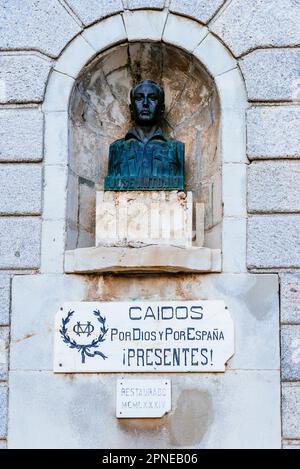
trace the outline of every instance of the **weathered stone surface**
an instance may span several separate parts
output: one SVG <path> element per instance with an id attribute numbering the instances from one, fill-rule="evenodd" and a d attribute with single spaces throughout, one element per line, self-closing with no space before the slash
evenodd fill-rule
<path id="1" fill-rule="evenodd" d="M 246 133 L 245 116 L 248 105 L 245 87 L 242 75 L 238 69 L 234 69 L 216 77 L 215 82 L 217 86 L 220 98 L 222 116 L 221 139 L 222 157 L 224 162 L 235 163 L 247 163 L 246 150 Z"/>
<path id="2" fill-rule="evenodd" d="M 66 0 L 66 2 L 85 25 L 88 25 L 100 19 L 114 14 L 122 11 L 123 7 L 122 0 L 90 0 L 87 2 L 82 2 L 82 0 Z"/>
<path id="3" fill-rule="evenodd" d="M 223 235 L 222 246 L 223 256 L 222 254 L 223 267 L 223 271 L 232 273 L 236 272 L 238 273 L 246 271 L 246 217 L 224 217 L 222 235 Z"/>
<path id="4" fill-rule="evenodd" d="M 221 223 L 219 223 L 211 229 L 205 232 L 205 238 L 204 245 L 212 249 L 216 249 L 222 245 L 222 227 Z"/>
<path id="5" fill-rule="evenodd" d="M 193 51 L 200 43 L 208 33 L 208 29 L 200 25 L 195 21 L 188 20 L 177 15 L 169 14 L 164 30 L 163 35 L 163 41 L 180 47 L 188 51 Z M 189 32 L 187 35 L 187 27 Z"/>
<path id="6" fill-rule="evenodd" d="M 201 42 L 199 46 L 195 49 L 193 53 L 207 69 L 211 75 L 216 76 L 231 70 L 238 65 L 229 52 L 223 45 L 220 41 L 216 39 L 213 35 L 209 33 Z"/>
<path id="7" fill-rule="evenodd" d="M 64 301 L 124 301 L 135 298 L 165 301 L 169 299 L 180 300 L 222 299 L 228 307 L 235 324 L 235 353 L 228 363 L 230 370 L 279 370 L 280 365 L 279 348 L 279 325 L 278 280 L 277 275 L 232 274 L 200 275 L 194 276 L 162 274 L 160 276 L 147 274 L 147 276 L 139 276 L 138 281 L 132 281 L 132 277 L 117 275 L 112 276 L 46 275 L 15 276 L 13 280 L 12 297 L 11 370 L 52 370 L 52 358 L 54 314 Z M 31 306 L 27 310 L 26 321 L 24 321 L 24 304 Z"/>
<path id="8" fill-rule="evenodd" d="M 275 161 L 271 162 L 253 162 L 248 169 L 248 212 L 300 212 L 299 184 L 300 178 L 300 162 L 284 161 Z"/>
<path id="9" fill-rule="evenodd" d="M 236 57 L 256 47 L 264 47 L 275 46 L 280 47 L 285 46 L 298 45 L 299 39 L 300 10 L 298 0 L 270 0 L 266 1 L 256 0 L 233 0 L 212 25 L 213 32 L 219 36 L 232 51 Z"/>
<path id="10" fill-rule="evenodd" d="M 37 161 L 42 159 L 43 155 L 43 115 L 38 109 L 4 109 L 0 110 L 0 161 Z"/>
<path id="11" fill-rule="evenodd" d="M 263 106 L 250 108 L 247 112 L 247 151 L 249 159 L 266 158 L 291 158 L 300 156 L 300 135 L 299 131 L 300 111 L 300 106 Z"/>
<path id="12" fill-rule="evenodd" d="M 234 320 L 235 326 L 235 353 L 228 363 L 228 368 L 233 369 L 279 369 L 279 328 L 278 279 L 276 275 L 269 275 L 227 274 L 225 275 L 216 275 L 211 279 L 202 277 L 203 284 L 201 288 L 198 285 L 198 291 L 200 295 L 205 295 L 205 291 L 210 290 L 211 298 L 222 298 L 228 306 L 230 312 Z M 193 291 L 196 298 L 196 288 L 194 285 Z M 240 298 L 237 300 L 236 294 Z M 263 301 L 261 292 L 263 292 Z"/>
<path id="13" fill-rule="evenodd" d="M 65 220 L 43 220 L 42 225 L 42 239 L 41 266 L 40 271 L 44 273 L 57 273 L 63 272 L 63 268 L 65 245 Z"/>
<path id="14" fill-rule="evenodd" d="M 66 166 L 62 165 L 46 165 L 44 172 L 44 190 L 43 213 L 43 218 L 55 220 L 60 219 L 64 219 L 65 215 L 65 211 L 67 192 L 66 190 L 67 186 L 67 181 L 68 171 Z"/>
<path id="15" fill-rule="evenodd" d="M 76 78 L 77 76 L 84 67 L 86 63 L 90 61 L 95 54 L 95 50 L 91 46 L 84 38 L 80 33 L 76 38 L 72 40 L 69 46 L 65 49 L 56 62 L 54 69 L 68 75 L 72 77 Z"/>
<path id="16" fill-rule="evenodd" d="M 171 0 L 170 7 L 170 11 L 191 17 L 205 24 L 211 19 L 224 2 L 224 0 L 211 0 L 208 2 L 205 0 Z"/>
<path id="17" fill-rule="evenodd" d="M 254 216 L 249 218 L 248 223 L 247 262 L 249 268 L 277 268 L 296 267 L 300 266 L 300 246 L 299 242 L 300 236 L 300 216 L 285 215 L 287 216 Z"/>
<path id="18" fill-rule="evenodd" d="M 282 379 L 287 381 L 300 380 L 300 325 L 290 325 L 288 326 L 282 326 L 281 331 L 281 353 Z"/>
<path id="19" fill-rule="evenodd" d="M 167 16 L 167 12 L 155 12 L 150 10 L 144 11 L 140 11 L 126 11 L 123 16 L 125 24 L 125 26 L 129 41 L 140 40 L 160 41 L 162 36 Z"/>
<path id="20" fill-rule="evenodd" d="M 246 192 L 245 188 L 246 184 L 246 170 L 247 166 L 244 164 L 233 164 L 227 163 L 223 164 L 222 185 L 223 194 L 222 198 L 223 204 L 223 212 L 224 216 L 237 217 L 245 217 L 247 212 L 246 203 Z"/>
<path id="21" fill-rule="evenodd" d="M 125 29 L 123 20 L 121 15 L 115 15 L 100 22 L 90 27 L 85 29 L 82 34 L 94 49 L 97 53 L 98 52 L 111 46 L 114 46 L 116 43 L 123 42 L 127 39 L 127 35 Z"/>
<path id="22" fill-rule="evenodd" d="M 108 247 L 101 247 L 83 248 L 71 251 L 66 251 L 65 258 L 65 271 L 71 273 L 113 272 L 203 272 L 212 271 L 212 254 L 210 249 L 193 247 L 184 249 L 172 246 L 149 246 L 136 248 Z"/>
<path id="23" fill-rule="evenodd" d="M 165 4 L 165 0 L 125 0 L 124 2 L 126 7 L 131 10 L 138 9 L 158 9 L 160 10 L 164 8 Z"/>
<path id="24" fill-rule="evenodd" d="M 300 49 L 275 49 L 257 50 L 244 57 L 240 62 L 240 64 L 245 80 L 249 99 L 255 101 L 278 101 L 287 100 L 285 101 L 299 100 L 299 77 L 300 55 Z"/>
<path id="25" fill-rule="evenodd" d="M 10 0 L 7 2 L 1 2 L 1 20 L 2 26 L 0 32 L 0 49 L 33 49 L 38 50 L 52 56 L 57 56 L 69 41 L 80 31 L 80 27 L 61 4 L 55 0 L 27 0 L 25 3 L 18 0 Z"/>
<path id="26" fill-rule="evenodd" d="M 8 359 L 9 337 L 9 327 L 0 327 L 0 381 L 2 381 L 7 380 L 8 364 Z"/>
<path id="27" fill-rule="evenodd" d="M 9 164 L 0 164 L 0 178 L 1 182 L 0 189 L 0 215 L 7 214 L 37 214 L 41 213 L 41 195 L 42 181 L 42 168 L 40 165 L 22 164 L 15 165 Z"/>
<path id="28" fill-rule="evenodd" d="M 50 112 L 45 114 L 45 164 L 67 164 L 68 148 L 68 112 Z"/>
<path id="29" fill-rule="evenodd" d="M 39 267 L 40 257 L 40 219 L 36 217 L 0 217 L 0 268 L 4 269 L 33 268 Z"/>
<path id="30" fill-rule="evenodd" d="M 46 369 L 50 370 L 52 367 L 52 330 L 54 323 L 54 314 L 64 301 L 80 301 L 85 299 L 86 279 L 79 276 L 64 276 L 58 274 L 54 275 L 14 276 L 12 283 L 12 308 L 15 312 L 12 314 L 11 335 L 12 339 L 10 360 L 12 369 Z M 35 314 L 29 313 L 30 319 L 25 321 L 21 319 L 20 314 L 22 308 L 24 308 L 24 304 L 29 304 L 34 308 Z M 39 298 L 33 299 L 32 296 L 33 292 L 38 292 Z M 43 315 L 37 312 L 43 310 Z M 30 287 L 30 278 L 32 282 Z"/>
<path id="31" fill-rule="evenodd" d="M 283 440 L 283 444 L 282 448 L 285 449 L 300 449 L 300 440 Z"/>
<path id="32" fill-rule="evenodd" d="M 10 373 L 9 448 L 99 448 L 99 443 L 106 447 L 114 447 L 117 440 L 119 448 L 147 448 L 151 445 L 160 448 L 177 448 L 182 446 L 192 448 L 279 448 L 281 444 L 280 435 L 280 404 L 279 373 L 275 371 L 228 371 L 224 374 L 210 375 L 196 373 L 186 377 L 176 375 L 172 380 L 172 413 L 160 423 L 146 425 L 144 421 L 120 422 L 115 417 L 115 393 L 116 381 L 119 376 L 106 374 L 64 375 L 56 375 L 51 372 L 18 371 Z M 85 431 L 78 434 L 84 421 Z M 31 421 L 31 431 L 28 431 L 27 421 Z"/>
<path id="33" fill-rule="evenodd" d="M 94 241 L 91 246 L 95 246 L 95 233 L 96 229 L 95 224 L 95 213 L 97 218 L 96 197 L 95 188 L 94 184 L 87 180 L 83 178 L 78 178 L 78 207 L 84 207 L 84 210 L 79 210 L 75 216 L 75 209 L 76 203 L 71 208 L 69 204 L 68 209 L 73 209 L 73 220 L 79 224 L 79 229 L 82 228 L 86 231 L 93 235 Z M 77 193 L 76 188 L 73 188 L 74 192 Z M 91 245 L 82 245 L 86 247 Z M 72 216 L 72 210 L 70 214 Z M 69 219 L 72 220 L 71 216 Z M 68 214 L 69 217 L 69 211 Z"/>
<path id="34" fill-rule="evenodd" d="M 82 184 L 79 184 L 79 178 L 71 171 L 69 171 L 68 176 L 68 193 L 67 200 L 66 215 L 67 223 L 74 229 L 78 229 L 78 223 L 80 216 L 79 206 L 80 191 Z M 95 202 L 96 194 L 94 189 L 93 193 L 94 201 L 93 207 L 93 211 L 91 213 L 92 205 L 90 200 L 88 206 L 88 216 L 92 219 L 89 221 L 93 222 L 94 228 L 95 231 Z M 85 214 L 87 209 L 84 209 Z M 89 198 L 91 200 L 91 193 Z M 75 244 L 74 248 L 77 246 Z"/>
<path id="35" fill-rule="evenodd" d="M 300 273 L 293 274 L 281 274 L 281 321 L 283 323 L 295 323 L 300 324 Z"/>
<path id="36" fill-rule="evenodd" d="M 17 55 L 4 53 L 0 55 L 0 103 L 13 103 L 36 102 L 42 101 L 46 83 L 50 69 L 51 62 L 36 55 L 31 54 L 21 55 Z"/>
<path id="37" fill-rule="evenodd" d="M 53 70 L 50 76 L 47 86 L 47 90 L 43 104 L 42 108 L 45 113 L 52 112 L 63 111 L 67 112 L 69 104 L 69 100 L 75 80 L 69 76 Z"/>
<path id="38" fill-rule="evenodd" d="M 192 247 L 192 229 L 193 211 L 192 192 L 187 193 L 175 191 L 131 191 L 127 192 L 97 191 L 96 206 L 96 246 L 120 246 L 127 247 L 133 244 L 141 246 L 152 245 L 168 245 L 186 247 Z M 88 228 L 87 224 L 82 221 L 82 225 Z M 200 223 L 204 226 L 204 218 Z"/>
<path id="39" fill-rule="evenodd" d="M 282 388 L 282 432 L 284 438 L 300 438 L 300 383 L 283 383 Z"/>
<path id="40" fill-rule="evenodd" d="M 10 383 L 10 446 L 15 447 L 99 447 L 99 437 L 105 446 L 110 446 L 114 440 L 121 446 L 148 447 L 149 443 L 163 447 L 188 445 L 198 447 L 275 447 L 280 445 L 280 403 L 277 283 L 275 275 L 218 275 L 205 276 L 144 276 L 133 282 L 129 277 L 49 275 L 15 276 L 13 284 L 12 345 Z M 204 374 L 174 377 L 173 410 L 168 419 L 163 421 L 162 428 L 156 425 L 143 434 L 143 426 L 136 422 L 124 432 L 115 419 L 115 398 L 111 390 L 115 388 L 117 375 L 54 375 L 52 371 L 53 314 L 63 301 L 76 300 L 80 301 L 105 300 L 125 301 L 129 298 L 159 299 L 171 299 L 212 299 L 217 298 L 224 299 L 234 319 L 236 331 L 236 354 L 230 361 L 228 371 L 222 376 L 218 375 L 210 377 Z M 82 422 L 82 413 L 78 414 L 78 409 L 82 408 L 84 395 L 94 396 L 84 408 L 88 434 L 84 431 L 78 438 L 78 429 Z M 32 432 L 24 432 L 27 413 L 31 414 Z M 199 407 L 204 400 L 210 404 L 203 414 L 204 421 L 199 416 Z M 201 426 L 191 419 L 190 415 L 197 415 L 201 422 Z M 24 304 L 30 305 L 24 322 Z M 102 418 L 93 418 L 100 408 Z M 53 414 L 53 405 L 56 400 L 56 415 Z M 112 431 L 107 435 L 107 425 Z M 20 420 L 20 408 L 24 411 Z M 229 432 L 225 429 L 229 427 L 234 429 Z M 196 395 L 190 393 L 197 389 Z M 190 408 L 187 403 L 193 401 Z M 261 431 L 257 432 L 258 423 Z M 58 423 L 57 414 L 61 416 Z"/>
<path id="41" fill-rule="evenodd" d="M 7 418 L 8 398 L 8 388 L 6 384 L 2 383 L 0 383 L 0 438 L 6 438 L 7 434 Z"/>
<path id="42" fill-rule="evenodd" d="M 9 275 L 5 274 L 0 274 L 0 325 L 8 325 L 9 323 L 10 298 L 10 279 Z"/>

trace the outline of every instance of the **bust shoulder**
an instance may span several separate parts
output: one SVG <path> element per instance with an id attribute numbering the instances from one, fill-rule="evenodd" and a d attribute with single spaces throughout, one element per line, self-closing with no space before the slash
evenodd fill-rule
<path id="1" fill-rule="evenodd" d="M 184 146 L 184 143 L 178 140 L 174 139 L 170 139 L 169 141 L 174 143 L 175 145 Z"/>
<path id="2" fill-rule="evenodd" d="M 184 152 L 185 146 L 186 145 L 182 142 L 178 140 L 174 139 L 169 139 L 168 142 L 172 147 L 178 151 L 183 152 Z"/>
<path id="3" fill-rule="evenodd" d="M 123 138 L 121 139 L 116 140 L 110 144 L 110 147 L 113 148 L 117 148 L 121 146 L 125 141 L 125 139 Z"/>

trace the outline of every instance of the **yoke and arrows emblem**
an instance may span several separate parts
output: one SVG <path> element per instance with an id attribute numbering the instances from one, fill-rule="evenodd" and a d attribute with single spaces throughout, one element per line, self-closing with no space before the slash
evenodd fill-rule
<path id="1" fill-rule="evenodd" d="M 86 356 L 92 358 L 97 355 L 105 360 L 108 357 L 98 350 L 90 350 L 93 349 L 98 348 L 101 343 L 105 341 L 105 336 L 109 330 L 106 326 L 106 318 L 102 316 L 99 310 L 94 311 L 93 314 L 97 319 L 100 324 L 100 333 L 91 343 L 85 344 L 79 344 L 73 339 L 69 337 L 68 330 L 68 325 L 75 311 L 70 310 L 67 315 L 66 318 L 62 318 L 62 322 L 59 331 L 61 335 L 63 342 L 68 345 L 72 349 L 77 349 L 78 352 L 81 353 L 81 359 L 82 363 L 85 363 Z M 80 337 L 82 334 L 88 337 L 94 332 L 95 326 L 89 321 L 82 323 L 79 320 L 73 327 L 73 332 Z"/>

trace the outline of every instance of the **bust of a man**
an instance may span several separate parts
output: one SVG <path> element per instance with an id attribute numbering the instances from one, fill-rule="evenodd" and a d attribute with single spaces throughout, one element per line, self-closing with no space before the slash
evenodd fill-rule
<path id="1" fill-rule="evenodd" d="M 116 141 L 110 145 L 109 154 L 108 174 L 105 179 L 105 190 L 184 190 L 184 144 L 176 140 L 168 140 L 164 135 L 159 125 L 165 109 L 163 88 L 153 81 L 144 80 L 132 88 L 130 95 L 130 108 L 135 127 L 130 129 L 124 138 Z"/>

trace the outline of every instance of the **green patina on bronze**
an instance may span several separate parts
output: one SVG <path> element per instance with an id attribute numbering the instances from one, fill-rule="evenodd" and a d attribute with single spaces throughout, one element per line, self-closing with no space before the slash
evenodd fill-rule
<path id="1" fill-rule="evenodd" d="M 104 189 L 117 191 L 128 190 L 184 190 L 184 144 L 176 140 L 168 140 L 164 135 L 159 127 L 159 122 L 164 112 L 164 90 L 154 82 L 145 79 L 131 90 L 131 102 L 130 109 L 136 126 L 128 131 L 124 139 L 117 140 L 110 145 L 109 156 L 108 174 L 105 178 Z"/>

